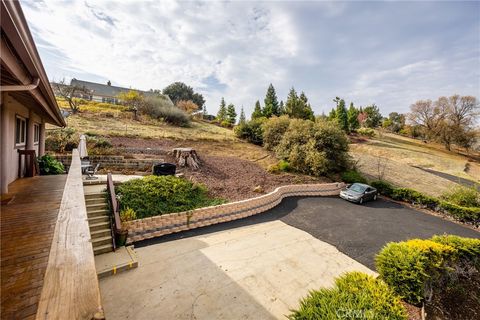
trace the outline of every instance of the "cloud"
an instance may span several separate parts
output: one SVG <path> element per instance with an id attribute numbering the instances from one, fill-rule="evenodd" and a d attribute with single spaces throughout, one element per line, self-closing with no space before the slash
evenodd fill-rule
<path id="1" fill-rule="evenodd" d="M 480 64 L 479 59 L 480 3 L 395 3 L 279 2 L 249 2 L 101 1 L 79 0 L 74 1 L 22 1 L 25 13 L 50 78 L 74 77 L 95 81 L 111 80 L 114 84 L 142 89 L 161 88 L 175 81 L 183 81 L 205 95 L 209 112 L 216 112 L 221 96 L 238 106 L 244 105 L 247 115 L 251 112 L 256 99 L 262 101 L 269 83 L 273 83 L 281 100 L 285 98 L 291 85 L 299 91 L 305 91 L 317 113 L 329 110 L 336 95 L 360 105 L 376 103 L 385 114 L 394 110 L 406 111 L 411 103 L 418 99 L 458 93 L 478 95 L 480 91 Z"/>

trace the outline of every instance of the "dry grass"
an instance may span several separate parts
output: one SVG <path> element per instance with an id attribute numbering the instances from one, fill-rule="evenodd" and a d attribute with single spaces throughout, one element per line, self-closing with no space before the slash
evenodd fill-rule
<path id="1" fill-rule="evenodd" d="M 415 167 L 428 169 L 458 177 L 476 181 L 480 179 L 478 163 L 471 158 L 444 150 L 442 146 L 434 143 L 428 143 L 392 134 L 382 134 L 381 136 L 371 139 L 367 142 L 351 145 L 351 153 L 358 162 L 360 172 L 378 180 L 379 174 L 379 161 L 382 168 L 385 164 L 384 179 L 402 187 L 409 187 L 436 196 L 440 195 L 455 184 L 448 180 Z M 465 173 L 467 162 L 470 169 Z"/>

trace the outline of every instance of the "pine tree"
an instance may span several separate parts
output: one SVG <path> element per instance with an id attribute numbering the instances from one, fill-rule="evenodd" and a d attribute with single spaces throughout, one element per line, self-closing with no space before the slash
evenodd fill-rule
<path id="1" fill-rule="evenodd" d="M 358 120 L 359 111 L 356 107 L 355 109 L 353 102 L 351 102 L 348 112 L 348 120 L 349 130 L 352 131 L 356 131 L 360 126 L 360 124 Z"/>
<path id="2" fill-rule="evenodd" d="M 226 120 L 227 120 L 227 113 L 226 104 L 224 99 L 222 96 L 220 107 L 216 117 L 218 121 L 220 123 Z"/>
<path id="3" fill-rule="evenodd" d="M 232 125 L 234 125 L 236 122 L 237 113 L 236 112 L 235 107 L 233 104 L 229 104 L 227 108 L 227 118 L 226 120 Z"/>
<path id="4" fill-rule="evenodd" d="M 239 119 L 239 125 L 242 125 L 246 123 L 246 119 L 243 106 L 241 107 L 241 111 Z"/>
<path id="5" fill-rule="evenodd" d="M 259 118 L 263 116 L 263 114 L 261 106 L 259 101 L 257 99 L 254 110 L 251 117 L 253 119 Z"/>
<path id="6" fill-rule="evenodd" d="M 348 121 L 348 117 L 347 110 L 345 106 L 345 102 L 342 98 L 338 103 L 336 111 L 336 118 L 338 125 L 339 123 L 340 128 L 346 132 L 348 132 L 349 128 Z"/>
<path id="7" fill-rule="evenodd" d="M 267 90 L 266 96 L 264 100 L 264 104 L 263 115 L 268 118 L 269 118 L 275 115 L 275 116 L 279 116 L 280 114 L 279 109 L 279 105 L 275 90 L 272 84 L 270 84 Z"/>
<path id="8" fill-rule="evenodd" d="M 330 112 L 329 111 L 328 120 L 332 121 L 336 121 L 336 113 L 335 108 L 332 108 Z"/>
<path id="9" fill-rule="evenodd" d="M 314 120 L 314 114 L 310 104 L 308 101 L 308 99 L 303 91 L 302 91 L 299 98 L 302 102 L 303 103 L 301 115 L 301 118 L 305 119 Z"/>
<path id="10" fill-rule="evenodd" d="M 289 117 L 294 118 L 299 118 L 300 113 L 299 111 L 300 103 L 301 103 L 296 92 L 294 88 L 292 87 L 287 98 L 287 100 L 285 106 L 285 112 Z"/>
<path id="11" fill-rule="evenodd" d="M 283 100 L 281 102 L 280 100 L 279 109 L 279 115 L 281 115 L 285 114 L 285 108 Z"/>

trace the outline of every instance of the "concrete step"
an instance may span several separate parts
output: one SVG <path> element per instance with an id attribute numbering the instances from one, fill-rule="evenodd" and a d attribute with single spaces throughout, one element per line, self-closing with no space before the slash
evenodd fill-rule
<path id="1" fill-rule="evenodd" d="M 106 199 L 103 197 L 99 198 L 96 198 L 86 199 L 86 205 L 99 204 L 107 204 L 107 199 Z"/>
<path id="2" fill-rule="evenodd" d="M 102 198 L 106 199 L 106 193 L 104 192 L 99 192 L 95 193 L 87 193 L 85 194 L 85 198 L 86 200 L 98 198 Z"/>
<path id="3" fill-rule="evenodd" d="M 91 232 L 110 228 L 110 223 L 108 222 L 101 222 L 92 224 L 94 223 L 89 224 L 90 230 Z"/>
<path id="4" fill-rule="evenodd" d="M 118 247 L 115 251 L 95 256 L 95 262 L 97 274 L 99 279 L 117 274 L 138 267 L 138 261 L 132 245 L 127 247 Z"/>
<path id="5" fill-rule="evenodd" d="M 93 239 L 92 240 L 92 244 L 94 249 L 105 245 L 112 244 L 112 237 L 110 236 L 104 236 L 104 237 Z"/>
<path id="6" fill-rule="evenodd" d="M 99 210 L 95 210 L 87 212 L 87 214 L 88 218 L 93 217 L 106 215 L 107 217 L 110 214 L 108 209 L 101 209 Z"/>
<path id="7" fill-rule="evenodd" d="M 102 203 L 98 204 L 94 204 L 88 205 L 88 203 L 86 207 L 87 209 L 87 213 L 91 211 L 94 211 L 108 208 L 107 204 L 105 203 Z"/>
<path id="8" fill-rule="evenodd" d="M 94 248 L 94 255 L 97 255 L 105 253 L 112 252 L 113 250 L 113 244 L 110 243 L 110 244 L 105 245 Z"/>
<path id="9" fill-rule="evenodd" d="M 110 222 L 110 220 L 108 216 L 104 215 L 103 216 L 99 216 L 89 217 L 88 219 L 89 225 L 98 223 L 103 222 Z"/>
<path id="10" fill-rule="evenodd" d="M 106 229 L 101 229 L 96 231 L 92 231 L 90 232 L 92 239 L 97 239 L 106 236 L 111 236 L 111 230 L 108 228 L 104 228 Z"/>

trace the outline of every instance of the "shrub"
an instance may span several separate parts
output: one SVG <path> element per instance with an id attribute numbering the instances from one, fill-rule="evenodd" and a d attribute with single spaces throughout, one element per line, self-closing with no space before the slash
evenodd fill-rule
<path id="1" fill-rule="evenodd" d="M 37 160 L 39 165 L 40 173 L 42 175 L 52 175 L 63 174 L 65 171 L 63 164 L 51 156 L 49 155 L 45 155 L 43 156 L 38 158 Z"/>
<path id="2" fill-rule="evenodd" d="M 190 118 L 188 114 L 182 110 L 174 106 L 172 102 L 167 97 L 160 95 L 149 95 L 144 98 L 144 102 L 139 106 L 139 111 L 150 116 L 155 119 L 161 119 L 166 122 L 174 125 L 181 126 L 187 126 L 190 122 Z"/>
<path id="3" fill-rule="evenodd" d="M 475 266 L 480 272 L 480 239 L 468 238 L 461 237 L 453 235 L 437 235 L 433 236 L 431 240 L 437 243 L 453 247 L 456 251 L 457 256 L 460 261 L 465 262 L 467 261 Z"/>
<path id="4" fill-rule="evenodd" d="M 345 169 L 349 166 L 348 145 L 348 141 L 346 135 L 337 125 L 327 121 L 322 121 L 314 123 L 311 120 L 291 119 L 288 128 L 280 142 L 275 149 L 277 157 L 288 161 L 292 169 L 299 172 L 318 176 L 333 172 L 338 172 Z"/>
<path id="5" fill-rule="evenodd" d="M 264 147 L 268 150 L 273 151 L 278 144 L 279 144 L 288 128 L 290 123 L 290 119 L 288 116 L 284 116 L 278 117 L 275 116 L 266 121 L 263 127 L 264 131 L 263 135 L 263 139 Z"/>
<path id="6" fill-rule="evenodd" d="M 441 201 L 439 205 L 439 209 L 459 220 L 463 222 L 471 223 L 476 226 L 480 225 L 480 208 L 476 207 L 464 207 L 453 204 L 445 201 Z"/>
<path id="7" fill-rule="evenodd" d="M 406 188 L 396 188 L 392 191 L 391 196 L 394 200 L 398 200 L 407 201 L 413 204 L 417 204 L 422 205 L 430 209 L 435 210 L 440 203 L 438 199 L 428 196 L 422 194 L 414 190 Z"/>
<path id="8" fill-rule="evenodd" d="M 288 172 L 290 169 L 290 165 L 287 161 L 283 160 L 280 160 L 279 162 L 274 165 L 270 166 L 268 169 L 269 172 L 273 173 L 284 172 Z"/>
<path id="9" fill-rule="evenodd" d="M 388 286 L 382 281 L 364 273 L 356 272 L 351 272 L 343 275 L 335 280 L 335 286 L 332 288 L 323 288 L 319 290 L 311 291 L 307 297 L 301 300 L 299 309 L 292 312 L 288 318 L 292 320 L 331 319 L 374 319 L 378 320 L 389 319 L 407 319 L 407 313 L 400 300 Z"/>
<path id="10" fill-rule="evenodd" d="M 393 192 L 394 188 L 392 185 L 387 182 L 382 180 L 377 180 L 379 181 L 373 181 L 369 184 L 373 187 L 377 189 L 378 193 L 379 193 L 386 196 L 391 196 Z"/>
<path id="11" fill-rule="evenodd" d="M 455 252 L 453 247 L 429 240 L 414 239 L 405 242 L 389 243 L 384 247 L 376 257 L 375 261 L 377 270 L 384 281 L 399 295 L 411 304 L 418 305 L 430 294 L 432 286 L 438 281 L 446 263 Z"/>
<path id="12" fill-rule="evenodd" d="M 120 199 L 121 210 L 128 208 L 132 209 L 136 212 L 137 218 L 142 218 L 164 214 L 168 213 L 185 211 L 207 206 L 223 203 L 223 199 L 212 199 L 208 197 L 206 188 L 202 185 L 193 183 L 184 179 L 179 178 L 172 176 L 147 176 L 140 179 L 134 179 L 126 182 L 116 188 L 116 192 Z"/>
<path id="13" fill-rule="evenodd" d="M 59 129 L 55 129 L 46 131 L 45 146 L 46 150 L 61 153 L 72 150 L 78 146 L 79 136 L 73 128 L 63 128 Z"/>
<path id="14" fill-rule="evenodd" d="M 358 171 L 354 170 L 348 170 L 344 172 L 343 172 L 341 176 L 342 180 L 347 183 L 367 183 L 367 181 Z"/>
<path id="15" fill-rule="evenodd" d="M 371 128 L 361 128 L 357 130 L 357 133 L 363 136 L 372 137 L 376 136 L 375 135 L 375 130 Z"/>
<path id="16" fill-rule="evenodd" d="M 258 145 L 263 145 L 263 125 L 267 118 L 257 118 L 249 121 L 243 124 L 241 124 L 235 127 L 234 132 L 237 137 L 246 140 L 251 143 Z"/>
<path id="17" fill-rule="evenodd" d="M 181 100 L 176 103 L 176 105 L 177 107 L 184 111 L 188 114 L 191 114 L 199 110 L 199 108 L 197 104 L 190 100 Z"/>
<path id="18" fill-rule="evenodd" d="M 468 187 L 457 185 L 450 190 L 446 192 L 442 195 L 442 199 L 447 201 L 456 205 L 467 207 L 480 207 L 480 194 L 477 189 L 477 186 Z"/>
<path id="19" fill-rule="evenodd" d="M 125 224 L 126 222 L 135 220 L 137 219 L 136 212 L 132 209 L 128 207 L 127 207 L 120 212 L 120 219 L 122 224 L 122 228 L 125 229 L 126 229 Z"/>

